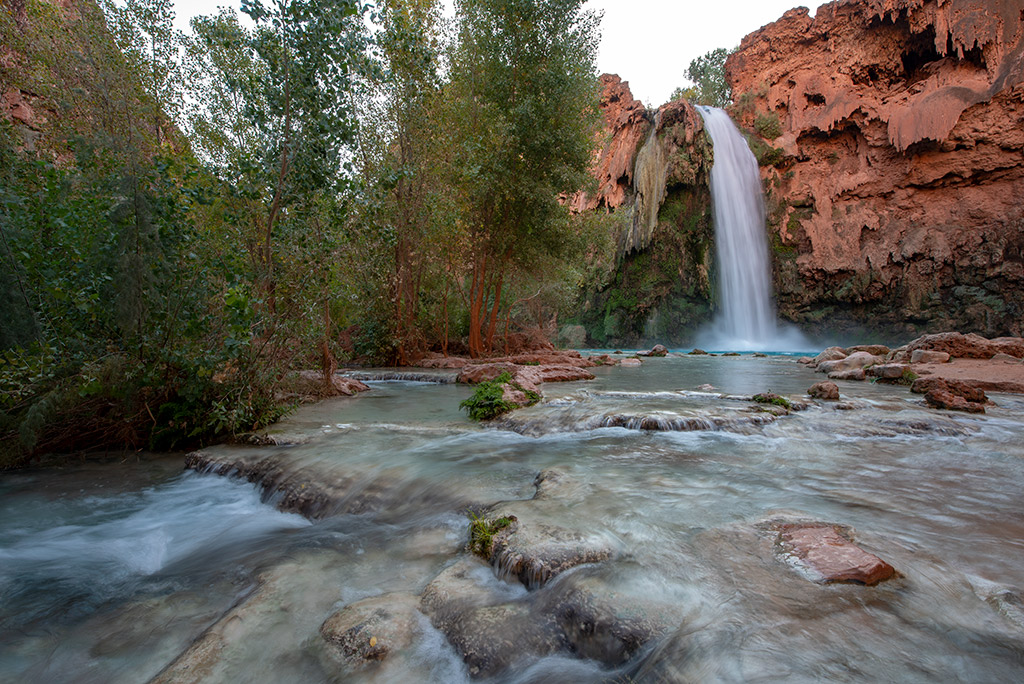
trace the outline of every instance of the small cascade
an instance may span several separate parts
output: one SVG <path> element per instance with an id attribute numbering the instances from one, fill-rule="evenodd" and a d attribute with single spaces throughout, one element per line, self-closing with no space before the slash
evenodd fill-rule
<path id="1" fill-rule="evenodd" d="M 757 161 L 744 138 L 725 111 L 710 107 L 698 107 L 714 147 L 714 162 L 711 173 L 711 186 L 720 294 L 719 313 L 700 341 L 701 345 L 718 349 L 792 351 L 806 346 L 796 329 L 780 330 L 772 298 L 773 294 L 768 246 L 765 231 L 765 210 Z"/>

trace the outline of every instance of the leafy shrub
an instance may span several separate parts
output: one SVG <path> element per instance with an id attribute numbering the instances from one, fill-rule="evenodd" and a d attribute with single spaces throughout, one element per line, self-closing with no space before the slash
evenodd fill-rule
<path id="1" fill-rule="evenodd" d="M 754 127 L 755 131 L 763 138 L 767 140 L 773 140 L 779 137 L 782 133 L 782 127 L 778 115 L 772 111 L 767 113 L 760 114 L 755 118 Z"/>
<path id="2" fill-rule="evenodd" d="M 512 376 L 508 372 L 504 372 L 492 380 L 479 383 L 476 387 L 472 396 L 460 403 L 460 409 L 467 409 L 470 419 L 478 421 L 489 420 L 512 410 L 519 408 L 518 404 L 503 400 L 504 388 L 506 384 L 517 390 L 522 391 L 527 397 L 531 406 L 542 399 L 537 392 L 525 389 L 513 380 Z"/>

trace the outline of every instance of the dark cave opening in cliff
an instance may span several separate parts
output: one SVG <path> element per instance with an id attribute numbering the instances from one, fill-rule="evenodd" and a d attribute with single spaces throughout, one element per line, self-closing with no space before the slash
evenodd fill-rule
<path id="1" fill-rule="evenodd" d="M 940 54 L 936 47 L 936 35 L 934 27 L 928 27 L 927 31 L 917 34 L 912 34 L 901 57 L 904 75 L 910 81 L 925 77 L 924 69 L 930 65 L 946 58 L 952 59 L 959 62 L 965 62 L 982 69 L 986 68 L 985 59 L 982 49 L 977 46 L 964 50 L 962 56 L 959 55 L 957 47 L 954 43 L 952 34 L 947 34 L 944 54 Z"/>

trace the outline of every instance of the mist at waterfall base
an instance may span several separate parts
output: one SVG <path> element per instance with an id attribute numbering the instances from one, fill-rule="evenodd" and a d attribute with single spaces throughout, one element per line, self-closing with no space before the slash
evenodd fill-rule
<path id="1" fill-rule="evenodd" d="M 699 347 L 725 351 L 808 351 L 815 347 L 797 328 L 778 322 L 774 305 L 768 245 L 765 233 L 765 210 L 757 161 L 744 138 L 725 111 L 710 107 L 698 107 L 713 143 L 714 161 L 711 173 L 711 187 L 716 247 L 716 261 L 720 294 L 716 318 L 696 336 Z"/>

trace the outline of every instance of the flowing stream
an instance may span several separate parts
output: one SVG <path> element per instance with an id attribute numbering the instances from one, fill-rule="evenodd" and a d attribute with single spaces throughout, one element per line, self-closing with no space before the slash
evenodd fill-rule
<path id="1" fill-rule="evenodd" d="M 779 326 L 774 305 L 770 260 L 765 228 L 765 210 L 757 161 L 743 136 L 723 109 L 703 106 L 698 108 L 713 143 L 714 161 L 711 173 L 712 210 L 715 229 L 716 257 L 720 292 L 718 312 L 709 329 L 701 334 L 700 344 L 714 349 L 733 350 L 795 350 L 809 348 L 795 328 Z"/>
<path id="2" fill-rule="evenodd" d="M 474 680 L 458 641 L 417 612 L 413 643 L 380 663 L 348 670 L 332 659 L 318 630 L 330 615 L 351 603 L 390 592 L 417 598 L 451 568 L 469 567 L 460 589 L 475 615 L 504 615 L 506 622 L 472 622 L 461 634 L 494 630 L 510 643 L 500 666 L 475 681 L 528 682 L 631 681 L 645 682 L 810 681 L 992 682 L 1024 680 L 1024 397 L 993 395 L 997 405 L 981 416 L 932 411 L 905 388 L 848 382 L 841 403 L 814 403 L 805 410 L 778 416 L 758 410 L 748 395 L 765 389 L 797 398 L 820 377 L 788 357 L 667 357 L 633 368 L 596 368 L 597 381 L 544 386 L 546 401 L 490 426 L 472 425 L 457 408 L 471 389 L 441 382 L 373 380 L 371 392 L 306 407 L 273 429 L 279 446 L 220 446 L 205 452 L 214 460 L 259 459 L 275 464 L 272 480 L 299 492 L 327 484 L 336 495 L 311 519 L 277 510 L 288 501 L 241 478 L 181 470 L 181 458 L 0 475 L 0 682 L 59 682 L 453 682 Z M 498 503 L 611 550 L 605 559 L 571 568 L 540 587 L 524 585 L 468 553 L 466 509 Z M 778 552 L 757 526 L 779 516 L 837 523 L 852 528 L 857 544 L 889 561 L 902 576 L 877 585 L 820 584 Z M 535 476 L 553 468 L 560 473 L 559 487 L 535 498 Z M 536 640 L 544 624 L 562 636 L 549 643 Z"/>

